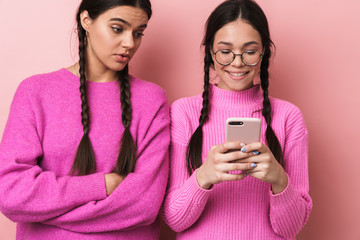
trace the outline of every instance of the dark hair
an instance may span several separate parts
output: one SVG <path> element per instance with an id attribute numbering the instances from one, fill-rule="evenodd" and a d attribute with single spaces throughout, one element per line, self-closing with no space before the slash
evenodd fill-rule
<path id="1" fill-rule="evenodd" d="M 85 74 L 86 70 L 86 49 L 87 45 L 86 38 L 86 32 L 81 23 L 80 15 L 83 11 L 87 11 L 91 19 L 97 19 L 99 15 L 110 9 L 120 6 L 128 6 L 139 7 L 145 11 L 149 19 L 152 15 L 151 4 L 149 0 L 108 0 L 104 1 L 98 0 L 83 0 L 80 5 L 76 16 L 78 37 L 79 41 L 80 89 L 82 106 L 81 116 L 84 134 L 79 144 L 71 171 L 71 174 L 84 175 L 90 174 L 96 172 L 96 165 L 94 153 L 89 136 L 89 127 L 90 123 L 89 114 L 89 108 L 87 100 L 86 83 L 86 78 Z M 136 146 L 130 132 L 130 128 L 132 117 L 132 111 L 130 99 L 130 87 L 128 70 L 128 66 L 126 64 L 125 68 L 117 73 L 118 81 L 120 85 L 120 96 L 122 115 L 122 122 L 125 129 L 122 137 L 120 150 L 114 172 L 122 175 L 126 175 L 129 173 L 134 171 L 136 160 Z"/>
<path id="2" fill-rule="evenodd" d="M 203 99 L 201 114 L 199 120 L 199 125 L 191 137 L 187 149 L 186 161 L 188 173 L 191 175 L 193 171 L 202 165 L 202 159 L 201 155 L 202 151 L 203 136 L 202 127 L 208 119 L 209 107 L 209 75 L 210 67 L 214 66 L 211 53 L 215 35 L 223 26 L 231 22 L 241 19 L 250 24 L 260 34 L 264 50 L 264 54 L 262 58 L 260 74 L 261 83 L 261 87 L 263 91 L 263 105 L 262 114 L 264 117 L 267 125 L 266 134 L 266 140 L 269 147 L 277 160 L 284 166 L 283 155 L 280 143 L 271 126 L 271 116 L 272 114 L 270 100 L 268 95 L 269 77 L 268 69 L 269 65 L 269 60 L 271 56 L 271 47 L 274 43 L 271 41 L 267 18 L 258 4 L 251 0 L 227 0 L 221 4 L 212 12 L 207 21 L 205 35 L 202 43 L 205 49 L 204 66 L 204 90 L 202 95 Z"/>

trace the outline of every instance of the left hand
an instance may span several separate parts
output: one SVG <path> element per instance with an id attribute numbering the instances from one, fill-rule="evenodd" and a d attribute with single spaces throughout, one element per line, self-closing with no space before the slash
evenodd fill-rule
<path id="1" fill-rule="evenodd" d="M 251 144 L 246 145 L 242 148 L 242 152 L 246 153 L 250 153 L 256 151 L 252 156 L 245 158 L 237 160 L 236 162 L 246 162 L 253 163 L 254 167 L 250 170 L 246 172 L 249 176 L 255 177 L 260 180 L 271 184 L 272 192 L 275 194 L 281 193 L 286 187 L 288 181 L 287 176 L 283 168 L 280 164 L 275 158 L 269 148 L 264 144 L 260 142 L 256 142 Z"/>
<path id="2" fill-rule="evenodd" d="M 126 177 L 117 174 L 115 173 L 109 173 L 104 175 L 105 181 L 106 193 L 108 197 L 118 186 L 124 179 Z"/>

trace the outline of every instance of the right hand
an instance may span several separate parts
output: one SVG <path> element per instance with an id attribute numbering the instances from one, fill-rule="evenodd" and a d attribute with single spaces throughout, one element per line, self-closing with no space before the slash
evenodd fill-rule
<path id="1" fill-rule="evenodd" d="M 124 179 L 125 177 L 122 176 L 115 173 L 104 174 L 105 179 L 106 193 L 108 197 L 117 187 Z"/>
<path id="2" fill-rule="evenodd" d="M 252 163 L 232 162 L 237 160 L 252 156 L 254 153 L 244 153 L 239 150 L 243 145 L 239 142 L 225 142 L 225 143 L 217 145 L 212 146 L 208 154 L 205 162 L 198 168 L 196 178 L 199 186 L 205 189 L 209 189 L 212 185 L 226 181 L 230 181 L 241 180 L 246 176 L 245 173 L 237 174 L 230 174 L 229 171 L 234 171 L 239 170 L 244 171 L 252 169 L 251 164 Z M 237 151 L 227 152 L 230 150 L 235 150 Z"/>

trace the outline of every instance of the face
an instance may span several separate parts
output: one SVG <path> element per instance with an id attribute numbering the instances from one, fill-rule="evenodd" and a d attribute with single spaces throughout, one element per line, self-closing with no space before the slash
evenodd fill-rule
<path id="1" fill-rule="evenodd" d="M 81 20 L 83 28 L 87 31 L 87 56 L 89 67 L 99 72 L 109 71 L 121 71 L 126 66 L 140 46 L 144 31 L 148 22 L 148 17 L 145 11 L 140 8 L 127 6 L 119 6 L 102 13 L 96 20 L 91 19 L 86 11 L 81 13 Z"/>
<path id="2" fill-rule="evenodd" d="M 236 20 L 236 21 L 229 23 L 223 27 L 215 34 L 212 52 L 214 53 L 219 50 L 227 51 L 230 50 L 236 54 L 240 54 L 246 51 L 258 51 L 262 54 L 262 43 L 260 35 L 251 25 L 241 19 Z M 221 65 L 215 60 L 215 56 L 212 55 L 216 72 L 219 77 L 219 83 L 216 85 L 224 90 L 237 91 L 245 90 L 252 87 L 254 78 L 259 74 L 260 70 L 261 61 L 255 66 L 248 66 L 243 63 L 240 56 L 237 55 L 232 63 L 226 66 Z"/>

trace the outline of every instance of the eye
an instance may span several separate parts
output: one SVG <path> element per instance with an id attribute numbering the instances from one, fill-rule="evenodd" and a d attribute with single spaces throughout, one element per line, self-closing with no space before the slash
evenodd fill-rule
<path id="1" fill-rule="evenodd" d="M 224 55 L 230 54 L 233 53 L 229 50 L 220 50 L 220 53 Z"/>
<path id="2" fill-rule="evenodd" d="M 122 28 L 116 27 L 111 27 L 114 32 L 116 33 L 120 33 L 124 30 Z"/>
<path id="3" fill-rule="evenodd" d="M 243 53 L 245 53 L 249 55 L 253 55 L 257 54 L 257 51 L 255 50 L 248 50 Z"/>
<path id="4" fill-rule="evenodd" d="M 144 36 L 143 32 L 136 32 L 134 33 L 135 37 L 140 38 Z"/>

